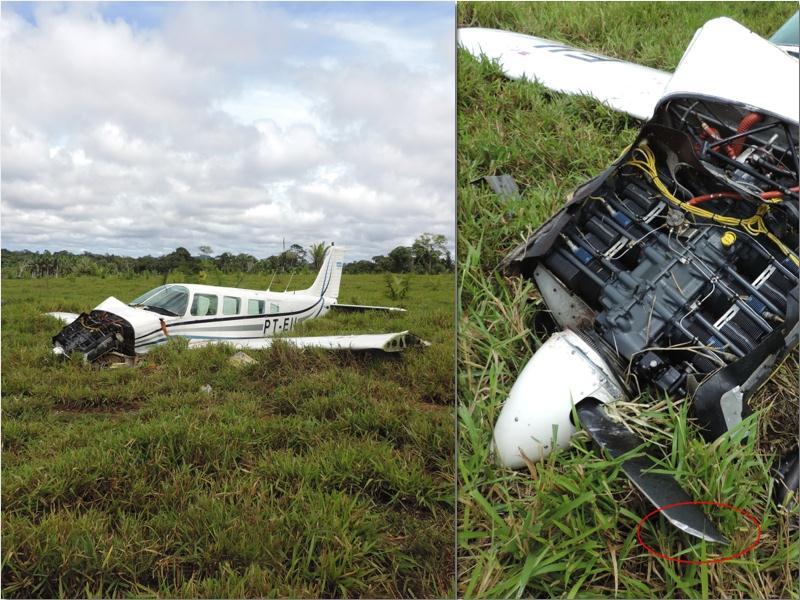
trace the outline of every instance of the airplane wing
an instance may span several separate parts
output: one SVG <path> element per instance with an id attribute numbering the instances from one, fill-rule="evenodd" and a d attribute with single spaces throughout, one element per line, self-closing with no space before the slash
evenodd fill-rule
<path id="1" fill-rule="evenodd" d="M 459 28 L 458 33 L 458 44 L 478 59 L 483 55 L 492 60 L 497 60 L 505 75 L 513 79 L 525 78 L 536 81 L 554 91 L 578 95 L 588 95 L 616 110 L 640 119 L 649 119 L 671 77 L 670 73 L 591 53 L 545 39 L 507 31 L 483 28 Z"/>
<path id="2" fill-rule="evenodd" d="M 372 306 L 366 305 L 340 304 L 334 304 L 329 307 L 338 311 L 349 312 L 379 311 L 396 312 L 406 312 L 406 309 L 395 307 Z"/>
<path id="3" fill-rule="evenodd" d="M 65 324 L 69 324 L 76 320 L 80 315 L 76 313 L 60 312 L 49 312 L 44 314 L 46 314 L 57 319 Z"/>
<path id="4" fill-rule="evenodd" d="M 343 335 L 308 337 L 284 337 L 249 339 L 205 340 L 189 340 L 189 348 L 200 347 L 215 343 L 223 343 L 228 344 L 238 349 L 260 349 L 269 347 L 279 340 L 300 348 L 318 348 L 331 350 L 362 351 L 377 350 L 389 353 L 401 352 L 410 347 L 427 347 L 430 343 L 407 331 L 379 334 Z"/>

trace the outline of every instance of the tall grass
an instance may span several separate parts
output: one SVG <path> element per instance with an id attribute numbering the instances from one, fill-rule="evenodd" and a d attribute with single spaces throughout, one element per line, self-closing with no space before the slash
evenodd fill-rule
<path id="1" fill-rule="evenodd" d="M 306 324 L 297 334 L 362 333 L 411 329 L 434 345 L 397 356 L 343 354 L 297 350 L 285 344 L 250 353 L 258 362 L 239 369 L 227 362 L 233 350 L 223 346 L 189 350 L 177 339 L 150 353 L 136 368 L 103 370 L 74 361 L 60 362 L 50 355 L 50 339 L 61 327 L 45 310 L 87 311 L 110 294 L 126 301 L 161 283 L 156 278 L 5 281 L 3 287 L 3 357 L 2 588 L 4 597 L 59 597 L 155 595 L 173 597 L 440 597 L 453 594 L 453 280 L 452 276 L 411 276 L 405 315 L 333 314 Z M 389 305 L 380 275 L 345 275 L 342 301 Z M 244 276 L 242 285 L 264 289 L 263 278 Z M 309 285 L 314 275 L 294 279 L 292 287 Z M 272 289 L 283 289 L 287 281 L 275 281 Z"/>

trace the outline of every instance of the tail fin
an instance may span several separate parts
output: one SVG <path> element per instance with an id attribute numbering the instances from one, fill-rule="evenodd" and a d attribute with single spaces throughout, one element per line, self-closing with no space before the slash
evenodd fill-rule
<path id="1" fill-rule="evenodd" d="M 315 296 L 323 296 L 336 299 L 338 296 L 343 267 L 343 261 L 345 250 L 343 247 L 337 247 L 332 245 L 327 250 L 320 270 L 312 286 L 305 290 L 304 293 Z"/>

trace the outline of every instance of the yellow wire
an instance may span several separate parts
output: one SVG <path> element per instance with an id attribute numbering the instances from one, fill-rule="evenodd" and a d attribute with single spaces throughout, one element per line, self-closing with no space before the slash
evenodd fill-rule
<path id="1" fill-rule="evenodd" d="M 692 205 L 677 198 L 671 193 L 660 179 L 657 171 L 655 155 L 648 145 L 645 143 L 634 149 L 631 160 L 626 163 L 643 171 L 664 197 L 690 214 L 731 227 L 741 227 L 749 234 L 754 237 L 763 234 L 779 248 L 784 255 L 788 256 L 796 266 L 800 267 L 800 260 L 790 249 L 768 230 L 763 220 L 763 216 L 769 211 L 769 206 L 765 204 L 760 205 L 755 214 L 746 218 L 738 218 L 721 215 L 695 205 Z M 642 158 L 637 158 L 640 154 Z"/>

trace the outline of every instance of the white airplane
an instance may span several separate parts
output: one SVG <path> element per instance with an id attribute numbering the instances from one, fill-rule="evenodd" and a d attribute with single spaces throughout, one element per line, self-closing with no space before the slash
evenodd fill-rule
<path id="1" fill-rule="evenodd" d="M 673 74 L 582 51 L 550 40 L 495 29 L 459 29 L 459 44 L 475 57 L 496 60 L 507 77 L 535 81 L 557 92 L 589 95 L 613 109 L 646 121 L 639 136 L 608 169 L 576 190 L 567 204 L 507 256 L 500 268 L 534 281 L 559 330 L 552 333 L 520 372 L 494 425 L 493 456 L 505 467 L 521 468 L 550 454 L 555 447 L 566 448 L 576 430 L 575 415 L 593 440 L 617 458 L 645 443 L 604 413 L 603 405 L 635 396 L 647 386 L 662 394 L 690 398 L 692 414 L 709 441 L 734 429 L 748 413 L 747 401 L 798 342 L 798 117 L 800 110 L 800 71 L 797 56 L 799 26 L 797 13 L 769 42 L 728 18 L 713 19 L 698 30 Z M 653 504 L 660 507 L 691 500 L 671 476 L 649 472 L 655 462 L 644 456 L 623 460 L 622 469 Z M 682 531 L 712 541 L 725 541 L 703 514 L 686 505 L 662 511 Z M 797 492 L 800 470 L 796 451 L 784 464 L 775 487 L 779 503 L 788 491 Z"/>
<path id="2" fill-rule="evenodd" d="M 265 291 L 195 284 L 167 284 L 148 291 L 127 304 L 111 296 L 88 313 L 79 314 L 60 312 L 46 313 L 67 324 L 53 339 L 53 353 L 59 355 L 81 354 L 88 363 L 100 359 L 127 362 L 174 337 L 187 338 L 191 347 L 224 342 L 239 348 L 256 349 L 270 347 L 276 336 L 291 331 L 298 323 L 323 316 L 331 310 L 405 312 L 402 308 L 339 304 L 338 299 L 343 267 L 344 248 L 331 245 L 327 250 L 323 263 L 313 284 L 308 289 L 286 292 Z M 302 348 L 311 347 L 335 350 L 378 350 L 386 352 L 399 352 L 411 346 L 425 346 L 429 344 L 407 331 L 383 334 L 320 336 L 314 337 L 279 337 L 288 343 Z"/>

